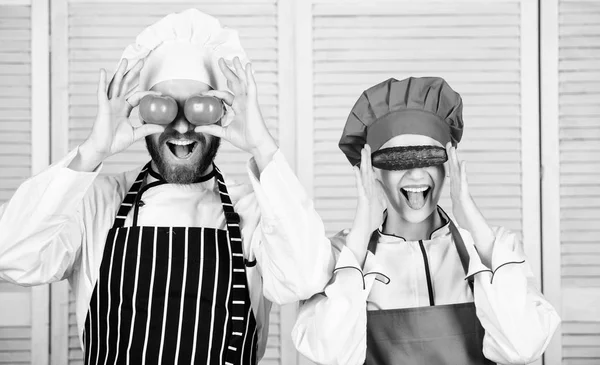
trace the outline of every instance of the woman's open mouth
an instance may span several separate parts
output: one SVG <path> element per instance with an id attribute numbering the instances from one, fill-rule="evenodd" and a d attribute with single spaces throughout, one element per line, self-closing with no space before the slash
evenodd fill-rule
<path id="1" fill-rule="evenodd" d="M 174 156 L 179 159 L 186 159 L 190 157 L 193 153 L 197 147 L 198 143 L 199 142 L 195 141 L 184 139 L 173 139 L 166 142 L 169 149 Z"/>
<path id="2" fill-rule="evenodd" d="M 409 207 L 412 209 L 417 210 L 421 209 L 425 204 L 432 188 L 427 185 L 413 185 L 409 186 L 401 187 L 400 191 L 405 198 Z"/>

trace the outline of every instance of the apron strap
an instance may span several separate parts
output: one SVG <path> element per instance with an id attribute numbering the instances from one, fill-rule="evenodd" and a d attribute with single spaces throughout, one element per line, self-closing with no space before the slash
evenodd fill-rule
<path id="1" fill-rule="evenodd" d="M 119 208 L 115 219 L 112 228 L 118 228 L 123 227 L 125 222 L 126 218 L 133 206 L 139 202 L 137 198 L 148 171 L 150 168 L 151 162 L 148 162 L 141 170 L 133 184 L 130 188 L 125 197 Z"/>
<path id="2" fill-rule="evenodd" d="M 134 213 L 132 226 L 137 226 L 139 207 L 144 204 L 141 200 L 143 193 L 153 187 L 168 183 L 161 175 L 152 169 L 150 160 L 142 169 L 138 175 L 134 183 L 129 190 L 125 198 L 121 204 L 114 222 L 113 224 L 113 228 L 118 228 L 123 227 L 127 216 L 133 207 Z M 214 177 L 216 172 L 214 170 L 201 178 L 200 182 L 208 181 Z M 143 186 L 142 185 L 148 174 L 158 180 Z"/>
<path id="3" fill-rule="evenodd" d="M 213 165 L 216 179 L 225 216 L 227 228 L 232 243 L 239 243 L 241 247 L 242 240 L 240 224 L 240 218 L 239 214 L 235 212 L 232 201 L 229 195 L 227 187 L 224 181 L 224 178 L 219 168 L 215 165 Z M 256 260 L 249 261 L 244 257 L 244 264 L 248 267 L 252 267 L 256 265 Z"/>
<path id="4" fill-rule="evenodd" d="M 462 265 L 466 276 L 468 273 L 470 258 L 462 237 L 459 232 L 458 229 L 452 220 L 450 220 L 449 227 Z M 474 288 L 473 277 L 467 279 L 472 292 Z"/>
<path id="5" fill-rule="evenodd" d="M 468 273 L 469 263 L 470 262 L 469 255 L 463 240 L 455 224 L 452 220 L 448 218 L 449 224 L 449 229 L 456 247 L 465 275 Z M 368 250 L 375 254 L 376 252 L 379 237 L 379 233 L 376 229 L 371 235 L 368 246 Z M 472 292 L 474 287 L 473 282 L 473 278 L 468 278 L 468 282 Z M 431 305 L 433 305 L 433 301 L 430 289 L 429 293 Z M 424 256 L 426 254 L 423 252 Z"/>
<path id="6" fill-rule="evenodd" d="M 453 221 L 450 221 L 449 226 L 450 231 L 452 235 L 459 257 L 465 273 L 466 275 L 468 272 L 469 264 L 470 260 L 469 255 L 463 240 L 456 226 Z"/>
<path id="7" fill-rule="evenodd" d="M 367 249 L 369 251 L 373 254 L 375 255 L 377 247 L 379 237 L 379 233 L 378 230 L 376 230 L 371 234 Z"/>

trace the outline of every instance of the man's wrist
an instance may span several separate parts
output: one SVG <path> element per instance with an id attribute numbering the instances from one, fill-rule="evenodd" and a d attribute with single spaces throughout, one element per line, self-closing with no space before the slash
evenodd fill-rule
<path id="1" fill-rule="evenodd" d="M 103 161 L 106 158 L 100 154 L 96 152 L 89 146 L 89 142 L 86 140 L 79 146 L 77 154 L 73 160 L 68 167 L 73 170 L 81 172 L 91 172 L 95 170 Z"/>
<path id="2" fill-rule="evenodd" d="M 269 134 L 265 141 L 259 145 L 251 149 L 250 152 L 253 156 L 261 173 L 265 169 L 267 165 L 271 162 L 275 154 L 279 149 L 273 137 Z"/>

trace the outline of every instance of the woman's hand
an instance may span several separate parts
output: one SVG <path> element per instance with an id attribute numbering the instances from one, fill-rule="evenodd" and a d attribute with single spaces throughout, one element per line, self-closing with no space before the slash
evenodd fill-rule
<path id="1" fill-rule="evenodd" d="M 467 230 L 472 236 L 477 249 L 483 263 L 490 268 L 493 246 L 495 238 L 494 233 L 487 223 L 484 217 L 476 205 L 469 191 L 466 169 L 466 162 L 459 161 L 456 149 L 450 142 L 446 146 L 448 158 L 449 174 L 450 172 L 451 197 L 454 216 L 459 226 Z"/>
<path id="2" fill-rule="evenodd" d="M 371 151 L 370 146 L 366 145 L 361 152 L 361 158 L 360 169 L 355 166 L 354 170 L 356 181 L 358 197 L 358 201 L 356 213 L 353 225 L 346 241 L 348 246 L 353 252 L 361 264 L 365 257 L 371 235 L 376 230 L 382 225 L 384 218 L 384 212 L 387 206 L 387 201 L 380 181 L 376 179 L 371 160 Z"/>

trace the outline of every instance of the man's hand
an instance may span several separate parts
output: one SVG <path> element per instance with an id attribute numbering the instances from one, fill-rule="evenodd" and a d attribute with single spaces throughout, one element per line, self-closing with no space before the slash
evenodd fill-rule
<path id="1" fill-rule="evenodd" d="M 491 268 L 492 251 L 495 238 L 494 233 L 477 207 L 469 191 L 466 170 L 466 163 L 463 161 L 459 161 L 455 147 L 449 142 L 446 147 L 448 158 L 448 164 L 450 172 L 451 197 L 454 216 L 457 222 L 460 227 L 467 230 L 472 236 L 483 264 Z"/>
<path id="2" fill-rule="evenodd" d="M 139 74 L 143 66 L 143 61 L 139 61 L 129 72 L 124 72 L 127 68 L 127 60 L 122 60 L 113 78 L 107 88 L 106 81 L 106 73 L 104 69 L 100 70 L 100 78 L 97 91 L 98 105 L 98 112 L 90 134 L 86 140 L 80 145 L 78 154 L 68 167 L 77 171 L 92 171 L 103 161 L 110 156 L 123 151 L 139 139 L 154 133 L 160 133 L 164 130 L 163 126 L 152 124 L 145 124 L 137 128 L 133 127 L 129 119 L 132 109 L 138 105 L 141 99 L 146 95 L 152 94 L 160 95 L 156 92 L 136 92 L 127 98 L 126 94 L 131 83 Z"/>
<path id="3" fill-rule="evenodd" d="M 364 261 L 370 238 L 372 233 L 380 227 L 384 219 L 384 213 L 387 203 L 381 184 L 376 178 L 372 167 L 371 156 L 371 150 L 369 145 L 365 145 L 361 152 L 361 161 L 360 168 L 354 167 L 358 196 L 358 203 L 354 223 L 346 241 L 348 247 L 355 255 L 361 266 Z"/>
<path id="4" fill-rule="evenodd" d="M 232 108 L 235 114 L 233 121 L 228 126 L 212 125 L 199 126 L 194 129 L 199 133 L 207 133 L 226 140 L 235 146 L 253 155 L 261 172 L 271 160 L 278 148 L 267 128 L 261 113 L 258 101 L 256 84 L 250 63 L 243 67 L 238 57 L 233 60 L 235 71 L 229 68 L 223 59 L 219 59 L 219 65 L 227 80 L 227 86 L 233 93 L 226 91 L 212 90 L 204 94 L 219 98 Z"/>

